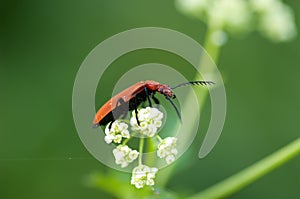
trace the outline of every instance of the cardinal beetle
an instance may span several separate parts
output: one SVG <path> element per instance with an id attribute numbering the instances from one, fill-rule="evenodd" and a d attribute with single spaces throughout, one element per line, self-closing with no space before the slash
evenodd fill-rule
<path id="1" fill-rule="evenodd" d="M 143 102 L 148 101 L 150 108 L 152 105 L 150 98 L 151 97 L 156 104 L 159 104 L 159 100 L 153 95 L 157 92 L 165 96 L 166 99 L 171 103 L 175 110 L 180 120 L 181 120 L 181 116 L 179 111 L 175 104 L 172 100 L 176 98 L 176 96 L 172 90 L 182 86 L 193 85 L 210 85 L 215 83 L 211 81 L 193 81 L 181 83 L 174 87 L 170 87 L 166 84 L 161 84 L 158 82 L 150 80 L 145 80 L 147 81 L 142 81 L 138 82 L 119 93 L 106 102 L 103 106 L 99 109 L 94 118 L 94 127 L 98 127 L 100 125 L 105 125 L 111 122 L 109 128 L 111 127 L 112 122 L 119 118 L 123 115 L 124 119 L 129 111 L 134 110 L 136 114 L 136 119 L 139 126 L 139 121 L 137 111 L 137 107 Z"/>

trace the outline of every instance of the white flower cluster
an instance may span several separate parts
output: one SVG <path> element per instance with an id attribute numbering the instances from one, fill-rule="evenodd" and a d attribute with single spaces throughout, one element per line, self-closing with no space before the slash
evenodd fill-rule
<path id="1" fill-rule="evenodd" d="M 107 144 L 113 143 L 118 144 L 113 150 L 113 154 L 115 159 L 115 163 L 123 168 L 127 167 L 131 163 L 138 158 L 139 165 L 133 169 L 132 174 L 131 182 L 135 187 L 139 189 L 145 186 L 153 186 L 154 182 L 155 174 L 157 173 L 158 169 L 154 167 L 152 168 L 148 166 L 142 164 L 142 157 L 144 145 L 144 140 L 140 140 L 139 151 L 132 149 L 126 144 L 130 141 L 131 137 L 128 129 L 128 125 L 124 122 L 117 120 L 112 123 L 110 123 L 106 126 L 105 131 L 105 137 L 104 139 Z M 141 135 L 140 139 L 144 139 L 144 137 L 152 137 L 156 134 L 158 130 L 162 125 L 163 113 L 158 110 L 158 109 L 150 107 L 139 109 L 137 115 L 140 122 L 139 126 L 136 119 L 135 111 L 132 112 L 132 118 L 131 116 L 130 121 L 131 129 L 136 132 L 133 133 Z M 158 145 L 157 155 L 161 158 L 165 158 L 167 164 L 172 163 L 175 159 L 175 155 L 177 154 L 176 145 L 177 138 L 172 137 L 168 137 L 163 140 L 157 135 L 157 138 L 161 141 Z M 127 138 L 124 141 L 123 138 Z"/>
<path id="2" fill-rule="evenodd" d="M 242 0 L 214 0 L 209 9 L 211 9 L 207 13 L 209 20 L 212 25 L 220 28 L 221 29 L 226 29 L 229 31 L 234 32 L 241 31 L 246 28 L 250 25 L 251 13 L 249 12 L 249 8 L 246 1 Z"/>
<path id="3" fill-rule="evenodd" d="M 157 174 L 158 169 L 156 168 L 152 168 L 145 165 L 140 165 L 136 167 L 135 167 L 132 172 L 131 184 L 135 185 L 135 187 L 139 189 L 145 186 L 145 185 L 152 186 L 154 185 L 154 180 L 156 172 Z"/>
<path id="4" fill-rule="evenodd" d="M 139 153 L 135 150 L 133 150 L 126 145 L 120 145 L 118 146 L 113 151 L 113 152 L 115 159 L 116 164 L 120 164 L 122 168 L 126 167 L 130 163 L 132 162 L 138 157 Z"/>
<path id="5" fill-rule="evenodd" d="M 286 5 L 282 2 L 278 0 L 251 0 L 251 4 L 253 8 L 258 14 L 259 18 L 258 23 L 258 28 L 260 32 L 272 40 L 276 42 L 281 41 L 286 41 L 291 39 L 295 37 L 297 33 L 296 27 L 294 22 L 294 18 L 292 10 Z"/>
<path id="6" fill-rule="evenodd" d="M 175 156 L 178 152 L 176 148 L 175 148 L 176 146 L 177 138 L 173 137 L 168 137 L 166 138 L 160 142 L 159 146 L 158 144 L 157 156 L 161 158 L 165 158 L 167 164 L 171 164 L 175 159 Z"/>
<path id="7" fill-rule="evenodd" d="M 220 29 L 225 28 L 237 30 L 241 29 L 242 27 L 246 27 L 249 23 L 251 15 L 247 1 L 243 0 L 177 0 L 176 5 L 178 9 L 186 14 L 199 18 L 201 20 L 211 23 L 211 25 Z"/>
<path id="8" fill-rule="evenodd" d="M 130 138 L 130 135 L 128 129 L 127 131 L 128 127 L 129 126 L 125 123 L 117 120 L 113 122 L 111 126 L 111 129 L 109 129 L 110 123 L 106 126 L 105 131 L 105 135 L 106 133 L 105 139 L 104 137 L 106 143 L 109 144 L 113 142 L 116 143 L 121 143 L 123 137 L 124 138 Z"/>
<path id="9" fill-rule="evenodd" d="M 132 112 L 132 116 L 130 120 L 130 123 L 132 127 L 132 130 L 137 131 L 138 131 L 142 134 L 148 137 L 153 137 L 156 133 L 159 127 L 161 127 L 162 123 L 163 113 L 159 111 L 159 110 L 155 108 L 148 107 L 146 108 L 145 108 L 138 110 L 138 117 L 140 124 L 139 126 L 138 123 L 137 123 L 135 111 Z"/>
<path id="10" fill-rule="evenodd" d="M 213 27 L 216 31 L 225 30 L 232 33 L 239 32 L 247 32 L 251 30 L 258 30 L 265 36 L 273 41 L 287 41 L 294 38 L 297 33 L 293 11 L 284 3 L 280 0 L 203 0 L 177 0 L 176 5 L 179 10 L 186 14 L 197 18 L 208 23 L 210 27 Z M 218 42 L 217 44 L 223 42 Z"/>

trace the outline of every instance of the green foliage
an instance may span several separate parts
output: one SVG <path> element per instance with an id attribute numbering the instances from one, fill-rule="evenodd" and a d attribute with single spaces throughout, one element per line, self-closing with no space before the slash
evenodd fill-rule
<path id="1" fill-rule="evenodd" d="M 246 37 L 237 32 L 212 27 L 203 19 L 190 20 L 176 11 L 173 1 L 156 0 L 152 1 L 65 1 L 5 1 L 1 3 L 1 19 L 0 88 L 1 92 L 0 107 L 0 182 L 1 198 L 30 198 L 34 199 L 71 198 L 116 198 L 122 193 L 129 198 L 145 197 L 178 198 L 185 198 L 193 195 L 184 193 L 196 193 L 239 171 L 277 149 L 283 144 L 299 137 L 299 87 L 300 39 L 294 34 L 292 42 L 277 44 L 267 42 L 255 33 Z M 226 89 L 228 96 L 228 113 L 225 127 L 220 141 L 214 151 L 205 160 L 198 160 L 196 154 L 207 120 L 202 116 L 199 138 L 189 152 L 192 155 L 183 159 L 187 162 L 172 165 L 162 170 L 157 176 L 158 197 L 151 188 L 136 190 L 129 182 L 130 174 L 110 171 L 91 156 L 82 144 L 76 132 L 72 118 L 71 99 L 74 79 L 80 64 L 90 50 L 101 41 L 119 32 L 132 28 L 146 26 L 156 26 L 169 28 L 185 33 L 204 45 L 215 62 L 219 62 L 219 68 L 226 78 Z M 106 94 L 111 92 L 113 85 L 124 72 L 139 64 L 156 62 L 172 66 L 178 71 L 185 72 L 186 61 L 170 53 L 148 49 L 143 51 L 133 52 L 121 57 L 113 63 L 99 83 L 100 89 L 96 96 L 96 107 L 100 106 L 109 98 Z M 299 157 L 241 192 L 235 192 L 235 198 L 283 198 L 287 195 L 295 199 L 299 194 Z M 286 0 L 286 4 L 295 12 L 293 24 L 299 26 L 299 1 Z M 224 38 L 223 32 L 227 35 L 224 42 L 229 41 L 221 53 L 220 43 L 211 42 L 209 35 L 215 41 Z M 82 178 L 95 170 L 99 171 L 90 175 L 88 181 L 90 186 L 83 185 Z M 209 115 L 208 107 L 203 106 L 203 115 Z M 192 71 L 184 74 L 191 79 L 195 76 Z M 178 164 L 187 166 L 178 173 Z M 116 190 L 115 186 L 121 186 L 122 192 Z M 293 158 L 286 153 L 283 157 Z M 291 153 L 293 157 L 300 153 Z M 259 16 L 259 11 L 254 16 Z"/>

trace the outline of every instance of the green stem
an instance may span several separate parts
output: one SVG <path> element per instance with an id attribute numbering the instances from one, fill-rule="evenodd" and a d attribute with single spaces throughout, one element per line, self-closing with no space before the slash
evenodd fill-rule
<path id="1" fill-rule="evenodd" d="M 156 145 L 153 138 L 147 138 L 147 155 L 145 159 L 144 157 L 144 161 L 146 164 L 147 165 L 151 167 L 154 166 L 156 157 L 153 153 L 150 153 L 156 151 Z"/>
<path id="2" fill-rule="evenodd" d="M 220 51 L 220 46 L 216 45 L 213 41 L 212 43 L 212 39 L 211 39 L 214 32 L 222 30 L 221 29 L 221 28 L 213 26 L 214 25 L 209 25 L 206 35 L 206 38 L 204 44 L 204 48 L 215 63 L 217 63 Z M 206 66 L 200 63 L 200 66 L 204 67 Z"/>
<path id="3" fill-rule="evenodd" d="M 127 143 L 131 138 L 132 137 L 125 139 L 122 144 L 123 146 L 127 144 Z"/>
<path id="4" fill-rule="evenodd" d="M 138 164 L 141 165 L 142 165 L 142 158 L 144 143 L 144 138 L 141 137 L 140 139 L 139 148 L 139 155 Z"/>
<path id="5" fill-rule="evenodd" d="M 158 135 L 156 135 L 156 137 L 160 143 L 161 142 L 164 140 Z"/>
<path id="6" fill-rule="evenodd" d="M 131 136 L 123 141 L 122 144 L 123 146 L 127 144 L 137 133 L 138 135 L 138 131 L 133 131 L 132 133 L 131 131 Z"/>
<path id="7" fill-rule="evenodd" d="M 212 69 L 211 65 L 211 61 L 210 58 L 214 60 L 215 64 L 218 60 L 218 58 L 220 50 L 220 46 L 216 45 L 212 42 L 211 38 L 213 33 L 218 30 L 220 30 L 221 29 L 211 25 L 209 25 L 206 33 L 204 45 L 204 48 L 210 56 L 211 57 L 206 56 L 206 54 L 203 54 L 199 59 L 199 64 L 198 68 L 200 68 L 204 72 L 210 73 Z M 157 177 L 159 184 L 159 186 L 164 187 L 165 187 L 175 169 L 176 165 L 177 164 L 173 164 L 160 171 L 160 173 Z M 201 95 L 197 95 L 199 106 L 199 108 L 201 111 L 207 96 L 208 93 L 206 89 L 202 89 Z M 201 77 L 197 72 L 194 78 L 196 80 L 202 79 L 201 78 Z M 188 132 L 187 131 L 186 135 L 186 139 L 190 139 L 188 134 L 192 132 Z M 191 93 L 187 96 L 187 99 L 192 98 Z M 187 109 L 191 108 L 189 104 L 187 101 L 187 106 L 186 104 Z M 195 108 L 193 107 L 192 107 L 193 110 Z"/>
<path id="8" fill-rule="evenodd" d="M 236 192 L 267 174 L 298 155 L 300 155 L 300 137 L 294 141 L 270 155 L 249 167 L 236 174 L 232 176 L 193 196 L 187 199 L 201 199 L 206 198 L 204 199 L 215 198 L 223 198 L 232 194 Z"/>

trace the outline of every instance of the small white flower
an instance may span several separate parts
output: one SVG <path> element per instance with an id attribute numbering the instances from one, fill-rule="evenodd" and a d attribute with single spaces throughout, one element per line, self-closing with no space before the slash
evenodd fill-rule
<path id="1" fill-rule="evenodd" d="M 113 142 L 116 143 L 121 143 L 123 137 L 124 138 L 130 138 L 130 135 L 128 129 L 127 131 L 128 127 L 129 126 L 125 123 L 117 120 L 113 122 L 111 126 L 111 129 L 109 129 L 110 123 L 106 126 L 105 131 L 106 136 L 105 137 L 104 139 L 107 144 L 109 144 Z"/>
<path id="2" fill-rule="evenodd" d="M 132 116 L 130 120 L 130 123 L 132 127 L 132 130 L 137 131 L 139 131 L 144 135 L 148 137 L 153 137 L 157 132 L 158 128 L 162 126 L 163 113 L 159 111 L 159 110 L 155 108 L 147 107 L 148 108 L 143 108 L 139 110 L 138 111 L 138 115 L 137 115 L 140 122 L 140 125 L 137 124 L 136 116 L 135 111 L 132 112 Z"/>
<path id="3" fill-rule="evenodd" d="M 151 168 L 145 165 L 140 165 L 136 167 L 135 167 L 132 172 L 131 184 L 135 185 L 135 187 L 139 189 L 144 187 L 145 185 L 149 186 L 153 186 L 154 184 L 154 180 L 156 172 L 157 174 L 158 169 L 156 168 Z"/>
<path id="4" fill-rule="evenodd" d="M 227 28 L 228 31 L 238 31 L 246 29 L 250 24 L 251 15 L 251 11 L 248 6 L 247 2 L 243 0 L 214 0 L 208 12 L 209 20 L 214 26 L 221 28 Z"/>
<path id="5" fill-rule="evenodd" d="M 176 0 L 176 7 L 184 13 L 190 16 L 196 17 L 202 21 L 208 23 L 208 25 L 216 30 L 225 30 L 226 32 L 233 33 L 248 32 L 254 30 L 260 31 L 264 36 L 273 41 L 277 42 L 288 41 L 296 37 L 297 31 L 294 14 L 291 8 L 281 0 Z M 217 45 L 223 45 L 225 40 L 222 39 L 222 35 L 217 34 L 209 38 Z"/>
<path id="6" fill-rule="evenodd" d="M 115 159 L 116 164 L 120 164 L 122 168 L 123 168 L 129 165 L 128 164 L 132 162 L 137 158 L 139 153 L 135 150 L 133 150 L 126 145 L 120 145 L 118 146 L 113 151 L 113 152 Z"/>
<path id="7" fill-rule="evenodd" d="M 116 135 L 115 136 L 113 141 L 116 143 L 121 143 L 122 137 L 122 135 L 118 134 Z"/>
<path id="8" fill-rule="evenodd" d="M 115 136 L 111 135 L 106 135 L 104 139 L 107 144 L 109 144 L 114 140 Z"/>
<path id="9" fill-rule="evenodd" d="M 173 155 L 168 155 L 165 159 L 168 165 L 169 164 L 170 164 L 175 161 L 175 156 Z"/>
<path id="10" fill-rule="evenodd" d="M 130 160 L 135 160 L 138 156 L 139 154 L 140 153 L 135 150 L 133 150 L 129 153 L 128 158 Z"/>
<path id="11" fill-rule="evenodd" d="M 180 10 L 185 13 L 191 14 L 192 16 L 200 18 L 204 17 L 204 14 L 208 7 L 210 3 L 210 0 L 178 0 L 175 2 L 176 7 Z"/>
<path id="12" fill-rule="evenodd" d="M 264 12 L 268 10 L 270 10 L 271 7 L 276 3 L 278 3 L 278 0 L 251 0 L 250 3 L 250 4 L 253 8 L 256 11 L 260 12 Z"/>
<path id="13" fill-rule="evenodd" d="M 159 146 L 158 144 L 157 156 L 161 158 L 165 158 L 167 164 L 170 164 L 175 161 L 175 156 L 178 152 L 176 148 L 175 148 L 176 146 L 177 138 L 173 137 L 168 137 L 166 138 L 160 142 Z"/>
<path id="14" fill-rule="evenodd" d="M 261 16 L 259 22 L 259 27 L 258 27 L 261 32 L 270 39 L 274 41 L 287 41 L 292 39 L 296 36 L 297 32 L 296 27 L 294 21 L 294 17 L 291 9 L 287 6 L 280 2 L 278 2 L 271 5 L 270 4 L 271 7 L 260 14 Z"/>
<path id="15" fill-rule="evenodd" d="M 128 130 L 127 129 L 122 131 L 121 132 L 121 136 L 125 138 L 130 138 L 130 135 Z"/>

